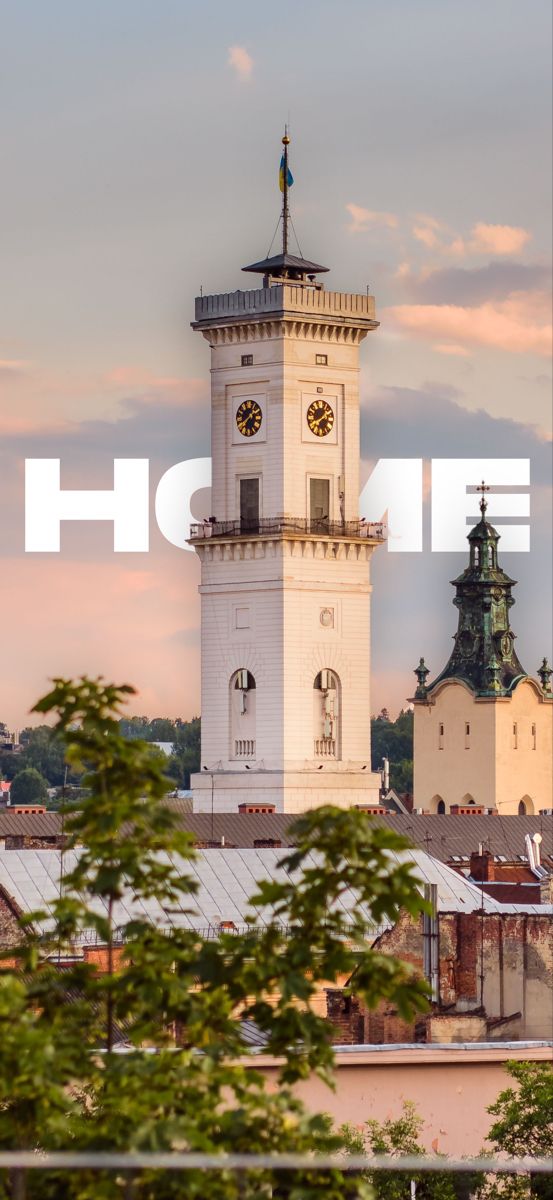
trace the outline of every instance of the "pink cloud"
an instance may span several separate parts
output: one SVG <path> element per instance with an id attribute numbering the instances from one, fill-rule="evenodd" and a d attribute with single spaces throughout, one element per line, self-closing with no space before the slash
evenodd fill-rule
<path id="1" fill-rule="evenodd" d="M 549 296 L 545 293 L 519 293 L 513 294 L 502 302 L 488 303 L 473 307 L 465 307 L 454 305 L 400 305 L 385 310 L 386 319 L 397 329 L 422 339 L 448 345 L 485 346 L 514 353 L 532 353 L 542 356 L 549 356 L 551 352 L 552 333 Z"/>
<path id="2" fill-rule="evenodd" d="M 469 236 L 461 235 L 449 229 L 444 223 L 429 215 L 421 214 L 416 218 L 411 231 L 413 237 L 427 248 L 445 256 L 461 259 L 471 255 L 511 256 L 519 253 L 531 238 L 530 232 L 521 227 L 478 222 L 473 226 Z"/>
<path id="3" fill-rule="evenodd" d="M 469 247 L 472 252 L 496 255 L 507 256 L 519 253 L 531 238 L 531 234 L 523 228 L 504 225 L 477 223 L 473 228 Z"/>
<path id="4" fill-rule="evenodd" d="M 228 48 L 228 63 L 235 71 L 237 76 L 241 82 L 247 82 L 251 77 L 253 69 L 253 60 L 247 50 L 243 46 L 235 45 Z"/>
<path id="5" fill-rule="evenodd" d="M 396 229 L 399 223 L 397 216 L 391 213 L 375 211 L 362 207 L 353 203 L 349 203 L 345 206 L 351 218 L 351 222 L 348 227 L 348 231 L 353 234 L 366 232 L 370 229 L 377 226 L 392 229 Z"/>

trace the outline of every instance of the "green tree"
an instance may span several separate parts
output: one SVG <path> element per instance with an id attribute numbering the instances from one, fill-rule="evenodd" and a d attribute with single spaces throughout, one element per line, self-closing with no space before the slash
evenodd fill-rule
<path id="1" fill-rule="evenodd" d="M 43 775 L 50 787 L 60 787 L 66 781 L 73 784 L 79 784 L 79 773 L 67 771 L 64 741 L 50 726 L 44 724 L 36 727 L 30 727 L 22 731 L 21 738 L 23 749 L 13 757 L 13 771 L 12 778 L 22 770 L 33 767 Z"/>
<path id="2" fill-rule="evenodd" d="M 33 767 L 28 767 L 17 774 L 13 779 L 10 791 L 10 801 L 12 805 L 46 804 L 48 798 L 47 793 L 48 781 Z"/>
<path id="3" fill-rule="evenodd" d="M 396 1119 L 388 1119 L 382 1123 L 372 1119 L 359 1128 L 344 1124 L 340 1130 L 351 1154 L 367 1153 L 395 1157 L 406 1155 L 419 1156 L 425 1154 L 426 1150 L 419 1140 L 424 1123 L 412 1101 L 404 1101 L 402 1115 Z M 412 1179 L 416 1184 L 416 1200 L 468 1200 L 475 1180 L 448 1172 L 387 1172 L 369 1171 L 365 1177 L 372 1185 L 375 1200 L 410 1200 Z"/>
<path id="4" fill-rule="evenodd" d="M 509 1061 L 505 1067 L 517 1086 L 510 1086 L 500 1093 L 497 1099 L 487 1110 L 496 1119 L 487 1136 L 494 1153 L 504 1152 L 513 1156 L 553 1157 L 553 1065 L 549 1062 Z M 517 1200 L 532 1196 L 539 1197 L 543 1200 L 553 1200 L 553 1176 L 536 1175 L 525 1178 L 517 1177 L 503 1177 L 488 1183 L 478 1194 L 486 1200 Z"/>
<path id="5" fill-rule="evenodd" d="M 179 787 L 189 788 L 191 774 L 200 770 L 200 753 L 201 723 L 200 718 L 194 718 L 190 721 L 176 724 L 173 742 L 173 753 L 169 759 L 167 767 L 168 774 L 173 778 Z"/>
<path id="6" fill-rule="evenodd" d="M 132 689 L 86 679 L 80 681 L 56 680 L 52 692 L 35 707 L 39 713 L 55 713 L 70 765 L 84 771 L 85 794 L 67 820 L 69 847 L 81 848 L 49 913 L 26 919 L 18 969 L 1 976 L 5 1034 L 0 1072 L 0 1147 L 39 1149 L 258 1151 L 329 1151 L 342 1144 L 323 1115 L 309 1115 L 291 1091 L 294 1084 L 314 1071 L 330 1082 L 334 1062 L 328 1025 L 315 1011 L 313 999 L 320 986 L 355 974 L 355 990 L 370 1007 L 386 997 L 406 1016 L 425 1006 L 426 989 L 409 966 L 372 950 L 365 913 L 370 905 L 372 921 L 396 920 L 401 910 L 419 914 L 423 904 L 408 862 L 390 868 L 389 852 L 406 844 L 388 829 L 374 827 L 356 811 L 325 807 L 306 814 L 295 822 L 295 847 L 284 855 L 280 878 L 261 882 L 251 900 L 251 922 L 245 931 L 205 940 L 192 928 L 163 929 L 150 922 L 139 903 L 134 916 L 121 927 L 117 904 L 125 890 L 138 901 L 156 899 L 165 911 L 193 908 L 195 855 L 190 836 L 176 829 L 174 813 L 162 802 L 168 786 L 160 759 L 143 740 L 120 737 L 120 706 Z M 369 1197 L 368 1184 L 338 1171 L 285 1173 L 249 1171 L 241 1181 L 224 1169 L 216 1175 L 186 1174 L 186 1196 L 206 1200 L 240 1200 Z M 125 1180 L 82 1172 L 79 1179 L 32 1172 L 28 1184 L 29 1200 L 111 1200 L 124 1195 Z M 263 1078 L 238 1060 L 245 1055 L 237 1013 L 255 1022 L 267 1038 L 267 1051 L 282 1059 L 276 1091 L 269 1091 Z M 81 929 L 94 930 L 107 949 L 107 973 L 100 975 L 83 962 L 57 971 L 56 952 L 77 944 Z M 171 1200 L 184 1194 L 179 1176 L 149 1172 L 135 1182 L 135 1200 Z M 124 1055 L 114 1053 L 117 1031 L 123 1026 L 129 1049 Z M 352 890 L 359 900 L 348 913 L 341 900 Z"/>
<path id="7" fill-rule="evenodd" d="M 390 765 L 390 785 L 399 792 L 412 791 L 413 783 L 413 712 L 409 710 L 401 711 L 395 721 L 391 721 L 386 710 L 382 710 L 381 714 L 371 720 L 371 751 L 374 770 L 380 769 L 383 758 L 388 758 Z"/>

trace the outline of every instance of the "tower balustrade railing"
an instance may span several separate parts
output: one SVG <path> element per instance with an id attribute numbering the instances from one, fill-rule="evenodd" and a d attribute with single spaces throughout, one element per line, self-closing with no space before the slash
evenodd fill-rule
<path id="1" fill-rule="evenodd" d="M 207 538 L 226 538 L 261 537 L 291 535 L 331 538 L 363 538 L 372 542 L 382 542 L 386 540 L 386 526 L 382 523 L 371 523 L 362 519 L 346 521 L 331 521 L 324 518 L 296 518 L 287 516 L 254 519 L 250 518 L 226 521 L 220 521 L 214 518 L 190 524 L 190 540 L 203 540 Z"/>

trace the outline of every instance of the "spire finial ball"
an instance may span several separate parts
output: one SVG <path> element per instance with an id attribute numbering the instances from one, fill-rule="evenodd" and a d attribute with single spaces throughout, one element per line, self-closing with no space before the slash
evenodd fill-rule
<path id="1" fill-rule="evenodd" d="M 282 139 L 282 143 L 283 145 L 287 145 L 290 143 L 290 139 L 288 135 L 284 135 Z"/>

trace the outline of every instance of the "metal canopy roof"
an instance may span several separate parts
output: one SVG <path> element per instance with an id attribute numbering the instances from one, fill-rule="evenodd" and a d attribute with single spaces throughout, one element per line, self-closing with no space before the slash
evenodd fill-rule
<path id="1" fill-rule="evenodd" d="M 244 272 L 256 273 L 291 279 L 295 279 L 312 274 L 327 273 L 330 269 L 286 252 L 278 254 L 242 268 Z"/>

